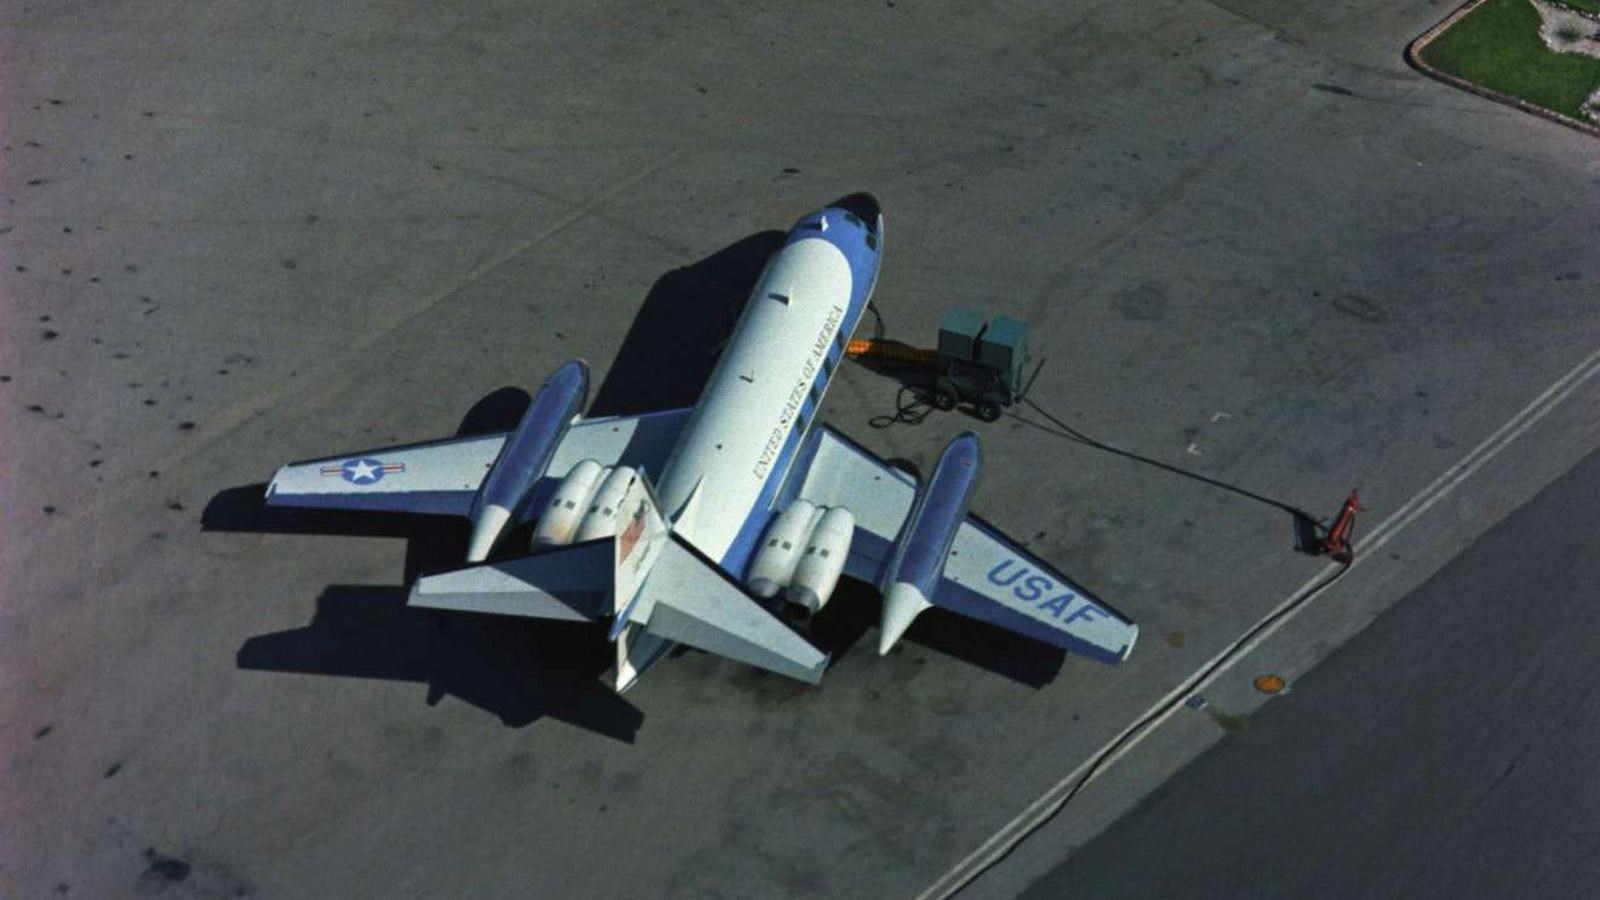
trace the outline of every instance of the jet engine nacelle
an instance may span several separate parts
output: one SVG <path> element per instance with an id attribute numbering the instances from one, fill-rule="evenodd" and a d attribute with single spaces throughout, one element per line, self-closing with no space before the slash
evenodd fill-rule
<path id="1" fill-rule="evenodd" d="M 842 573 L 855 525 L 853 513 L 842 507 L 818 507 L 808 501 L 795 500 L 772 521 L 752 562 L 747 583 L 752 593 L 766 600 L 785 590 L 789 601 L 812 613 L 819 611 L 828 601 Z"/>
<path id="2" fill-rule="evenodd" d="M 637 477 L 635 469 L 623 465 L 609 470 L 595 492 L 572 540 L 576 543 L 615 535 L 617 513 L 628 490 Z"/>
<path id="3" fill-rule="evenodd" d="M 853 514 L 845 507 L 833 507 L 827 509 L 814 526 L 796 565 L 794 574 L 787 588 L 788 599 L 813 614 L 821 610 L 830 598 L 840 578 L 854 532 L 855 522 Z"/>
<path id="4" fill-rule="evenodd" d="M 552 497 L 539 512 L 532 540 L 533 549 L 570 544 L 587 512 L 592 500 L 600 488 L 606 469 L 591 458 L 578 462 L 557 487 Z"/>
<path id="5" fill-rule="evenodd" d="M 821 514 L 812 502 L 797 500 L 784 509 L 768 528 L 765 538 L 752 563 L 748 585 L 755 595 L 764 599 L 774 597 L 792 578 L 806 539 L 814 524 Z"/>

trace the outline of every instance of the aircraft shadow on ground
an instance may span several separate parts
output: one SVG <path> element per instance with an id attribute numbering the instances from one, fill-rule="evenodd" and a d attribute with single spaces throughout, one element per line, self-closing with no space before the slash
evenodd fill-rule
<path id="1" fill-rule="evenodd" d="M 549 716 L 630 744 L 643 722 L 643 713 L 597 680 L 611 662 L 611 651 L 594 626 L 490 616 L 458 615 L 406 607 L 407 588 L 399 586 L 332 585 L 318 598 L 316 614 L 309 626 L 248 638 L 236 654 L 237 665 L 242 669 L 419 682 L 427 684 L 430 706 L 448 694 L 496 715 L 508 726 L 520 727 Z"/>
<path id="2" fill-rule="evenodd" d="M 617 355 L 594 396 L 588 415 L 592 417 L 635 414 L 686 407 L 696 402 L 729 335 L 768 259 L 782 246 L 786 234 L 776 231 L 765 231 L 748 236 L 698 262 L 664 274 L 654 283 L 624 338 Z"/>
<path id="3" fill-rule="evenodd" d="M 268 507 L 264 482 L 222 490 L 209 501 L 201 520 L 206 531 L 394 537 L 408 541 L 401 585 L 331 585 L 321 593 L 312 622 L 304 627 L 248 638 L 235 655 L 241 669 L 425 682 L 430 706 L 448 694 L 494 714 L 510 727 L 526 726 L 546 715 L 631 743 L 644 714 L 598 681 L 612 662 L 612 651 L 594 626 L 417 609 L 406 606 L 407 587 L 420 575 L 458 567 L 465 553 L 469 526 L 456 518 L 366 512 Z M 587 413 L 591 417 L 635 414 L 693 405 L 767 260 L 784 242 L 782 231 L 753 234 L 694 264 L 664 274 L 650 289 Z M 1061 651 L 935 610 L 923 614 L 904 639 L 1035 687 L 1050 682 L 1063 663 Z M 838 659 L 877 624 L 878 599 L 872 587 L 847 583 L 809 626 L 813 640 Z M 484 397 L 463 417 L 457 437 L 514 429 L 532 399 L 523 388 L 504 387 Z M 507 536 L 505 546 L 527 546 L 528 527 Z"/>
<path id="4" fill-rule="evenodd" d="M 522 727 L 548 716 L 630 743 L 643 723 L 643 713 L 598 681 L 612 661 L 611 651 L 594 626 L 444 612 L 407 607 L 408 586 L 419 575 L 458 567 L 465 554 L 468 524 L 456 518 L 266 506 L 263 483 L 226 489 L 213 497 L 202 515 L 202 528 L 209 531 L 396 537 L 408 541 L 401 585 L 331 585 L 320 594 L 312 622 L 304 627 L 248 638 L 235 654 L 240 669 L 420 682 L 427 685 L 427 701 L 431 706 L 449 694 L 495 715 L 509 727 Z M 459 436 L 514 428 L 531 399 L 519 388 L 502 388 L 475 404 L 456 431 Z M 508 542 L 528 542 L 527 528 L 508 536 Z"/>
<path id="5" fill-rule="evenodd" d="M 264 503 L 265 483 L 224 489 L 211 499 L 201 519 L 207 531 L 395 537 L 408 541 L 401 586 L 332 585 L 321 593 L 313 621 L 304 627 L 248 638 L 236 653 L 239 668 L 426 682 L 430 705 L 448 693 L 496 715 L 509 726 L 521 727 L 547 715 L 631 743 L 644 714 L 598 681 L 612 662 L 612 650 L 593 626 L 414 609 L 406 606 L 407 588 L 419 575 L 458 567 L 465 553 L 468 525 L 457 518 L 269 507 Z M 694 404 L 765 262 L 784 240 L 783 232 L 769 231 L 748 236 L 696 263 L 664 274 L 650 289 L 592 403 L 588 416 L 633 414 Z M 513 429 L 532 400 L 526 389 L 507 386 L 491 393 L 474 405 L 457 428 L 457 437 Z M 506 546 L 527 545 L 528 527 L 507 536 Z M 311 453 L 337 455 L 326 448 L 307 448 Z"/>

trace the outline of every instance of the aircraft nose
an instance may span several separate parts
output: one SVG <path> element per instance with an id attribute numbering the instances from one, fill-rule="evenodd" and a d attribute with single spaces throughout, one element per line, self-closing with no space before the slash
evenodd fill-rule
<path id="1" fill-rule="evenodd" d="M 841 197 L 828 205 L 833 208 L 843 209 L 857 216 L 871 229 L 876 229 L 881 210 L 878 200 L 869 192 L 858 192 Z"/>

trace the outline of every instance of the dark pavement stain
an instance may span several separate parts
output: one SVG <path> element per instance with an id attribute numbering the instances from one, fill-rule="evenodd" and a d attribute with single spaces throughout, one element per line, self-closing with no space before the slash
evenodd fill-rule
<path id="1" fill-rule="evenodd" d="M 103 779 L 108 779 L 113 777 L 119 773 L 123 767 L 123 763 L 119 761 L 114 763 L 107 768 L 103 774 Z"/>
<path id="2" fill-rule="evenodd" d="M 1156 321 L 1162 319 L 1168 300 L 1163 291 L 1155 286 L 1146 284 L 1127 289 L 1115 302 L 1115 307 L 1127 319 L 1135 321 Z"/>
<path id="3" fill-rule="evenodd" d="M 60 336 L 58 331 L 46 329 L 41 332 L 41 339 L 46 341 L 53 340 Z"/>
<path id="4" fill-rule="evenodd" d="M 47 724 L 35 730 L 34 739 L 37 740 L 41 739 L 49 735 L 53 729 L 53 725 Z"/>
<path id="5" fill-rule="evenodd" d="M 147 847 L 142 855 L 148 865 L 140 880 L 159 884 L 180 882 L 186 879 L 191 871 L 191 864 L 184 860 L 159 853 L 154 847 Z"/>
<path id="6" fill-rule="evenodd" d="M 166 505 L 169 510 L 182 512 L 185 508 L 181 502 L 177 501 L 171 501 Z"/>
<path id="7" fill-rule="evenodd" d="M 1341 295 L 1331 303 L 1335 309 L 1352 317 L 1366 322 L 1377 323 L 1388 321 L 1391 317 L 1389 312 L 1372 299 L 1359 294 L 1346 293 Z"/>
<path id="8" fill-rule="evenodd" d="M 1341 86 L 1327 83 L 1315 83 L 1310 86 L 1316 90 L 1327 93 L 1342 96 L 1356 96 L 1353 92 Z"/>

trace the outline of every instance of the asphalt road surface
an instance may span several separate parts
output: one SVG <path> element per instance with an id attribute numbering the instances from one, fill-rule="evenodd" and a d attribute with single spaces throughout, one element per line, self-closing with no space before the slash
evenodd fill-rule
<path id="1" fill-rule="evenodd" d="M 1595 625 L 1600 582 L 1600 456 L 1592 456 L 1510 517 L 1250 720 L 1244 731 L 1225 740 L 1023 895 L 1031 900 L 1072 896 L 1103 898 L 1427 898 L 1600 897 L 1600 629 Z"/>

